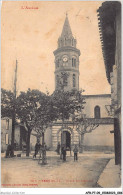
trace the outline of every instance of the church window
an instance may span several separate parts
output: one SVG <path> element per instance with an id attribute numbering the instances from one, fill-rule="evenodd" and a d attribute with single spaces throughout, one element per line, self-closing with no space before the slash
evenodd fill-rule
<path id="1" fill-rule="evenodd" d="M 94 111 L 94 117 L 96 118 L 100 118 L 100 107 L 99 106 L 95 106 Z"/>
<path id="2" fill-rule="evenodd" d="M 72 67 L 76 67 L 76 58 L 72 58 Z"/>
<path id="3" fill-rule="evenodd" d="M 76 77 L 74 73 L 73 75 L 73 87 L 77 86 L 76 85 Z"/>

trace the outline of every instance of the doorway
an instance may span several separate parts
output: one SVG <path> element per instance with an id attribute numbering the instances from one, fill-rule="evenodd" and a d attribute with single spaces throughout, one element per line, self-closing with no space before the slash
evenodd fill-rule
<path id="1" fill-rule="evenodd" d="M 63 131 L 61 134 L 61 144 L 64 145 L 65 145 L 66 149 L 68 149 L 69 150 L 71 146 L 71 134 L 67 131 Z"/>

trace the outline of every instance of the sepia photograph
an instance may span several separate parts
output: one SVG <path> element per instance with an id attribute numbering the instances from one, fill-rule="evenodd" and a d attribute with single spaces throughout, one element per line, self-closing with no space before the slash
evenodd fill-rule
<path id="1" fill-rule="evenodd" d="M 1 10 L 1 188 L 87 188 L 89 192 L 90 188 L 100 189 L 103 188 L 118 188 L 120 192 L 122 186 L 121 177 L 121 161 L 122 157 L 121 150 L 121 1 L 2 1 Z"/>

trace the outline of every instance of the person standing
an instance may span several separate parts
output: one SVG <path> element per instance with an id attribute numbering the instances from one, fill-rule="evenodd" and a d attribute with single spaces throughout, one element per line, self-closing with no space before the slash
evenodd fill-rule
<path id="1" fill-rule="evenodd" d="M 63 151 L 64 147 L 65 146 L 61 145 L 61 150 L 60 159 L 63 159 Z"/>
<path id="2" fill-rule="evenodd" d="M 66 148 L 64 147 L 62 152 L 63 154 L 63 161 L 66 161 Z"/>
<path id="3" fill-rule="evenodd" d="M 37 155 L 39 150 L 40 150 L 41 145 L 40 142 L 37 142 L 35 146 L 35 152 L 33 156 L 33 159 L 35 157 L 36 159 L 36 155 Z"/>
<path id="4" fill-rule="evenodd" d="M 74 154 L 74 162 L 76 160 L 77 162 L 78 158 L 78 149 L 76 144 L 73 150 Z"/>
<path id="5" fill-rule="evenodd" d="M 57 148 L 57 152 L 58 156 L 60 153 L 60 149 L 61 145 L 60 147 L 60 142 L 58 142 Z"/>

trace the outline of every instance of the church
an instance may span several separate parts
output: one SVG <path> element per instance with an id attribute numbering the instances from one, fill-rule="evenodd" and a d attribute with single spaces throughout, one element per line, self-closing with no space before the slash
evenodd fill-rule
<path id="1" fill-rule="evenodd" d="M 97 95 L 84 95 L 85 101 L 86 102 L 84 110 L 85 117 L 93 119 L 99 119 L 99 124 L 97 128 L 90 133 L 85 133 L 83 144 L 84 150 L 113 151 L 114 149 L 114 141 L 113 136 L 111 133 L 114 127 L 112 118 L 108 114 L 106 107 L 107 105 L 111 105 L 111 94 L 99 94 Z M 65 72 L 68 76 L 64 81 L 63 79 L 64 85 L 64 91 L 68 91 L 74 89 L 79 90 L 79 56 L 81 55 L 80 51 L 77 47 L 77 41 L 74 37 L 70 26 L 69 21 L 67 14 L 66 16 L 61 35 L 58 40 L 58 45 L 57 49 L 53 52 L 55 59 L 55 89 L 59 89 L 59 84 L 60 78 L 62 73 Z M 58 121 L 50 128 L 47 129 L 45 133 L 45 142 L 49 149 L 56 150 L 58 142 L 65 145 L 68 149 L 69 147 L 73 148 L 75 144 L 80 145 L 81 136 L 73 124 L 71 120 L 65 122 L 64 126 L 62 126 L 62 122 Z"/>
<path id="2" fill-rule="evenodd" d="M 113 118 L 110 117 L 105 107 L 111 105 L 111 94 L 99 94 L 97 95 L 83 95 L 85 102 L 84 109 L 83 113 L 87 119 L 98 122 L 98 126 L 91 132 L 84 135 L 83 143 L 83 147 L 85 151 L 114 151 L 114 137 L 112 133 L 111 133 L 114 129 L 114 125 Z M 55 89 L 59 89 L 59 85 L 60 79 L 62 73 L 65 73 L 69 76 L 63 80 L 64 84 L 64 91 L 69 91 L 73 89 L 79 90 L 79 75 L 80 77 L 79 68 L 80 64 L 79 57 L 81 55 L 80 51 L 77 47 L 77 40 L 74 38 L 69 22 L 67 14 L 66 16 L 61 35 L 58 40 L 58 45 L 57 49 L 53 52 L 55 60 L 54 59 L 55 65 Z M 57 120 L 53 125 L 53 126 L 48 128 L 45 132 L 45 137 L 44 137 L 46 145 L 49 150 L 56 150 L 58 142 L 60 142 L 60 144 L 64 144 L 67 148 L 73 148 L 76 143 L 80 147 L 81 135 L 77 128 L 73 123 L 72 120 L 66 121 L 62 126 L 62 122 Z M 6 141 L 8 136 L 10 137 L 11 131 L 11 120 L 9 120 L 9 128 L 8 127 L 8 119 L 4 118 L 6 119 L 2 119 L 2 138 L 3 142 L 2 145 L 2 151 L 6 150 Z M 22 137 L 24 129 L 20 126 L 16 124 L 15 138 L 16 142 L 21 149 L 22 147 L 22 139 L 26 144 L 25 137 Z M 30 142 L 31 150 L 34 150 L 35 145 L 36 141 L 36 136 L 34 136 L 34 132 L 32 131 Z M 10 133 L 8 134 L 8 128 Z"/>

